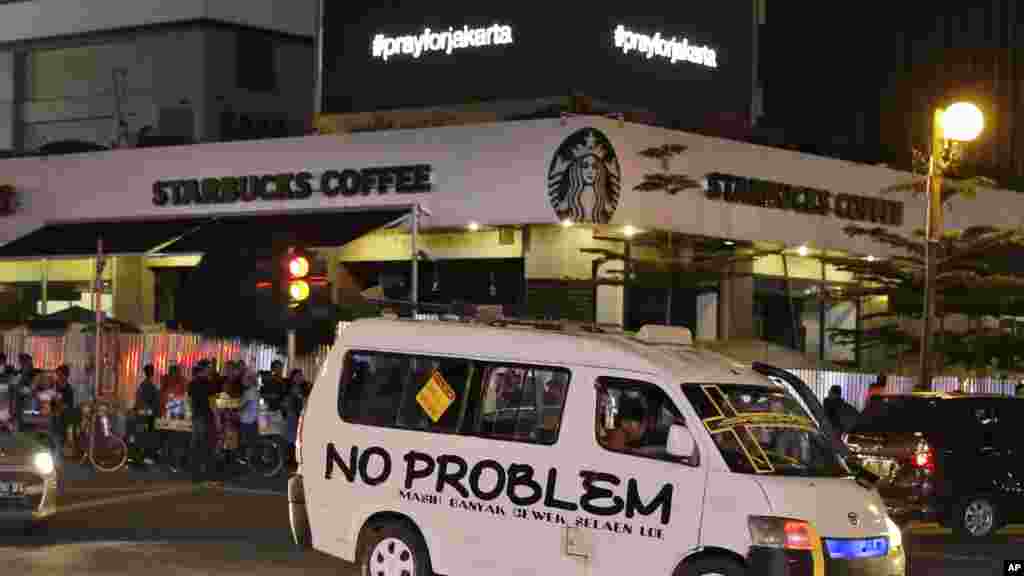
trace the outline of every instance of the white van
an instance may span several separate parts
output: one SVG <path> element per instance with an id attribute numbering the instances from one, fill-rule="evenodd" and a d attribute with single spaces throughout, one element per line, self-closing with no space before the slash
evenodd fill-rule
<path id="1" fill-rule="evenodd" d="M 893 576 L 906 573 L 901 536 L 874 488 L 858 482 L 798 401 L 771 379 L 714 353 L 694 348 L 686 329 L 647 325 L 635 336 L 459 322 L 371 319 L 355 321 L 342 331 L 313 388 L 299 432 L 301 465 L 288 486 L 293 532 L 297 542 L 360 565 L 363 574 L 423 576 L 431 574 L 684 575 L 802 574 L 851 573 Z"/>

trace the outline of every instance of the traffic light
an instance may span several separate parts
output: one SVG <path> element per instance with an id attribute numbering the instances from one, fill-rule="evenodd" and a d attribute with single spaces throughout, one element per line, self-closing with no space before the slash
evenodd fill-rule
<path id="1" fill-rule="evenodd" d="M 303 251 L 293 248 L 286 253 L 287 263 L 287 296 L 289 309 L 294 309 L 298 307 L 310 297 L 311 290 L 309 277 L 311 264 L 310 257 Z"/>

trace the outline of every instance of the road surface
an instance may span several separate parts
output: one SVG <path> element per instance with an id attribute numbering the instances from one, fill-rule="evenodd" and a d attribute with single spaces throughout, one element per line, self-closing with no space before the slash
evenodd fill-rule
<path id="1" fill-rule="evenodd" d="M 297 550 L 291 543 L 283 481 L 243 480 L 221 485 L 197 485 L 158 473 L 133 472 L 117 475 L 70 475 L 62 513 L 51 522 L 47 533 L 27 537 L 15 532 L 0 533 L 0 556 L 4 573 L 33 575 L 62 574 L 88 575 L 141 574 L 156 576 L 294 574 L 348 576 L 357 574 L 352 566 L 317 552 Z M 1024 558 L 1024 530 L 1015 529 L 982 543 L 957 541 L 952 535 L 933 526 L 919 526 L 904 538 L 910 555 L 910 575 L 981 576 L 1003 574 L 1003 560 Z"/>

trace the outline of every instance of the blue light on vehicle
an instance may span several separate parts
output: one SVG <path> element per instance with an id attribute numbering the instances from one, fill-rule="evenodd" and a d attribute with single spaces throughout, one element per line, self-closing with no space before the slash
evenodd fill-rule
<path id="1" fill-rule="evenodd" d="M 882 557 L 888 555 L 889 542 L 887 537 L 878 537 L 867 539 L 824 539 L 825 547 L 830 557 L 836 559 L 856 559 Z"/>

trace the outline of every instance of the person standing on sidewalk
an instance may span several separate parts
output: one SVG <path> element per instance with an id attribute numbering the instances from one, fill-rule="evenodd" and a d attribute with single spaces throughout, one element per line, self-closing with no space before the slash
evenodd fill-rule
<path id="1" fill-rule="evenodd" d="M 282 360 L 274 360 L 271 365 L 270 373 L 263 383 L 261 393 L 267 403 L 268 408 L 273 411 L 282 410 L 282 403 L 287 393 L 287 382 L 283 376 L 283 370 L 284 368 Z"/>
<path id="2" fill-rule="evenodd" d="M 159 407 L 161 416 L 164 413 L 169 401 L 172 397 L 176 399 L 183 399 L 186 394 L 186 383 L 185 379 L 181 373 L 177 364 L 171 364 L 168 369 L 168 372 L 161 378 Z"/>
<path id="3" fill-rule="evenodd" d="M 0 352 L 0 379 L 4 379 L 16 375 L 16 371 L 13 366 L 8 363 L 8 358 L 6 353 Z"/>
<path id="4" fill-rule="evenodd" d="M 864 406 L 866 407 L 867 405 L 873 397 L 881 395 L 885 392 L 887 385 L 887 376 L 885 373 L 881 373 L 876 380 L 870 385 L 866 395 Z"/>
<path id="5" fill-rule="evenodd" d="M 160 393 L 154 381 L 155 370 L 153 365 L 147 364 L 143 369 L 144 378 L 137 389 L 134 409 L 136 414 L 137 423 L 142 423 L 141 427 L 137 426 L 135 432 L 140 437 L 144 460 L 146 464 L 152 464 L 154 460 L 155 445 L 155 424 L 159 411 L 159 403 Z"/>
<path id="6" fill-rule="evenodd" d="M 240 369 L 242 373 L 241 384 L 243 388 L 240 411 L 240 437 L 241 443 L 244 448 L 246 461 L 252 462 L 255 452 L 255 448 L 259 435 L 258 419 L 260 398 L 258 378 L 254 372 L 247 370 L 243 364 Z"/>
<path id="7" fill-rule="evenodd" d="M 837 430 L 844 434 L 850 432 L 856 424 L 858 413 L 856 409 L 842 398 L 842 388 L 838 385 L 833 385 L 830 389 L 828 397 L 824 400 L 823 405 L 827 417 L 831 425 Z"/>
<path id="8" fill-rule="evenodd" d="M 296 461 L 295 447 L 297 436 L 298 421 L 305 404 L 305 379 L 302 370 L 293 368 L 287 381 L 285 395 L 281 405 L 286 418 L 286 435 L 289 446 L 288 457 L 288 465 L 294 465 Z"/>
<path id="9" fill-rule="evenodd" d="M 61 365 L 56 369 L 55 393 L 52 397 L 48 422 L 48 433 L 52 455 L 57 469 L 62 471 L 64 464 L 64 446 L 68 425 L 66 414 L 74 405 L 74 392 L 69 380 L 70 368 L 66 365 Z M 63 473 L 58 475 L 58 494 L 63 494 Z"/>
<path id="10" fill-rule="evenodd" d="M 212 416 L 210 401 L 210 393 L 211 387 L 208 377 L 208 361 L 202 360 L 193 369 L 193 379 L 189 386 L 188 393 L 192 410 L 192 434 L 191 443 L 193 478 L 193 482 L 202 482 L 204 475 L 210 475 L 213 461 L 210 434 L 210 428 Z"/>
<path id="11" fill-rule="evenodd" d="M 24 431 L 24 422 L 25 410 L 31 407 L 33 386 L 35 378 L 37 372 L 33 365 L 33 360 L 30 354 L 23 353 L 19 355 L 19 366 L 20 370 L 16 380 L 12 401 L 13 419 L 15 431 Z"/>

